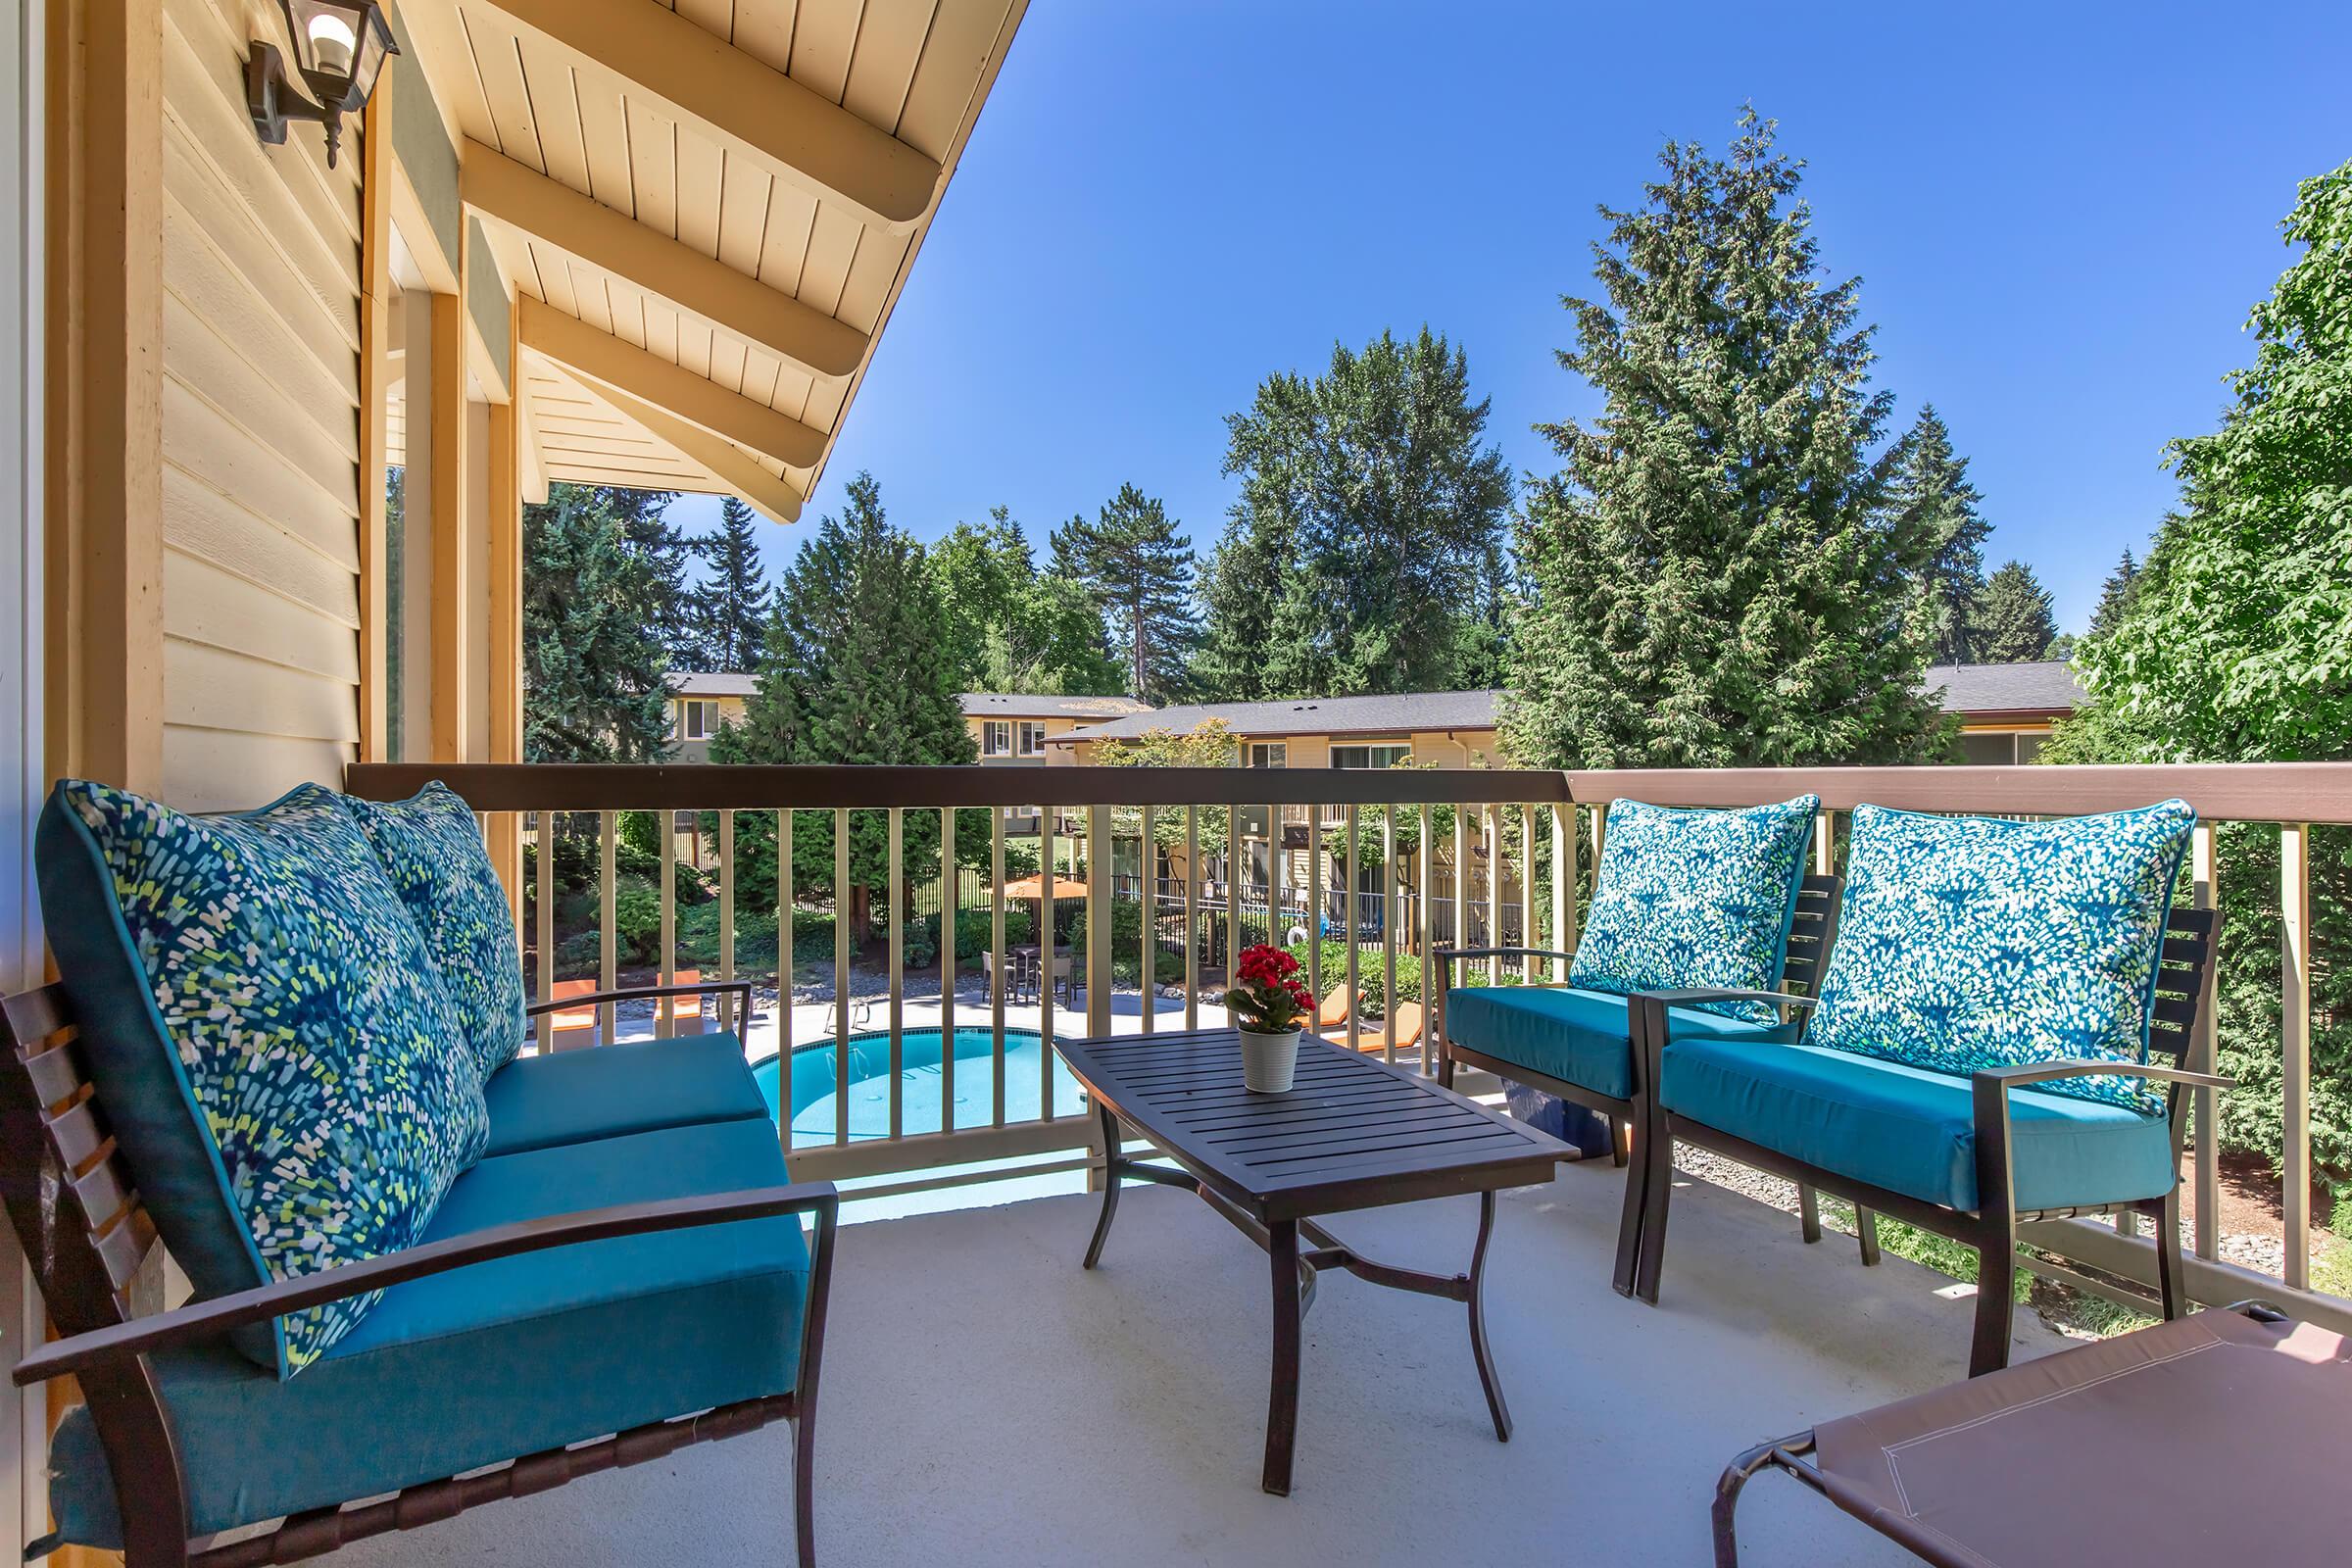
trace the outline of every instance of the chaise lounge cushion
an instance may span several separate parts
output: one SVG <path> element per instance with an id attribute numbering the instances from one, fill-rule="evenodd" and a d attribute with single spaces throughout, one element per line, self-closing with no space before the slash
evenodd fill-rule
<path id="1" fill-rule="evenodd" d="M 666 1128 L 767 1117 L 769 1112 L 735 1035 L 715 1034 L 602 1046 L 517 1058 L 492 1075 L 484 1087 L 490 1126 L 486 1157 Z"/>
<path id="2" fill-rule="evenodd" d="M 1821 1169 L 1963 1212 L 1979 1209 L 1971 1086 L 1968 1079 L 1832 1049 L 1678 1035 L 1663 1055 L 1660 1098 L 1667 1110 Z M 2021 1089 L 2010 1092 L 2013 1183 L 2020 1210 L 2099 1204 L 2159 1197 L 2175 1183 L 2168 1120 L 2104 1102 Z"/>
<path id="3" fill-rule="evenodd" d="M 369 841 L 390 881 L 424 938 L 484 1079 L 514 1059 L 525 1038 L 525 1000 L 519 948 L 512 907 L 487 853 L 478 821 L 461 797 L 437 780 L 406 802 L 378 803 L 346 796 L 345 802 Z"/>
<path id="4" fill-rule="evenodd" d="M 309 784 L 253 812 L 197 817 L 103 785 L 63 781 L 43 811 L 35 847 L 46 924 L 112 1128 L 164 1240 L 201 1297 L 216 1297 L 407 1247 L 424 1230 L 453 1178 L 479 1154 L 489 1128 L 478 1072 L 424 943 L 339 796 Z M 245 1353 L 285 1377 L 309 1364 L 365 1316 L 372 1297 L 300 1312 L 236 1341 Z"/>
<path id="5" fill-rule="evenodd" d="M 1863 805 L 1854 809 L 1840 922 L 1807 1042 L 1963 1076 L 1987 1066 L 2074 1058 L 2144 1062 L 2165 916 L 2196 815 L 2184 802 L 2174 799 L 2145 808 L 2043 822 L 1935 816 Z M 2146 1080 L 2118 1074 L 2054 1083 L 2049 1091 L 2153 1113 L 2160 1101 Z"/>
<path id="6" fill-rule="evenodd" d="M 1447 992 L 1446 1026 L 1448 1039 L 1465 1049 L 1620 1100 L 1630 1098 L 1634 1088 L 1627 997 L 1576 988 L 1532 987 L 1471 987 Z M 1676 1033 L 1741 1039 L 1783 1038 L 1789 1031 L 1696 1009 L 1669 1008 Z"/>
<path id="7" fill-rule="evenodd" d="M 191 1488 L 191 1526 L 199 1535 L 365 1496 L 721 1404 L 795 1389 L 809 1262 L 799 1220 L 790 1216 L 583 1244 L 489 1262 L 394 1286 L 362 1324 L 297 1379 L 281 1384 L 220 1348 L 168 1354 L 156 1360 Z M 485 1159 L 457 1180 L 424 1241 L 588 1207 L 783 1185 L 787 1180 L 772 1125 L 741 1120 Z M 112 1548 L 121 1535 L 103 1454 L 84 1407 L 67 1415 L 52 1445 L 52 1509 L 65 1542 Z"/>
<path id="8" fill-rule="evenodd" d="M 1805 850 L 1819 806 L 1818 797 L 1807 795 L 1782 803 L 1736 810 L 1671 808 L 1624 799 L 1610 804 L 1594 898 L 1567 978 L 1581 989 L 1619 993 L 1696 987 L 1766 991 L 1778 989 L 1803 874 Z M 1703 1004 L 1705 1010 L 1765 1025 L 1777 1021 L 1771 1008 L 1759 1003 L 1732 1002 Z"/>

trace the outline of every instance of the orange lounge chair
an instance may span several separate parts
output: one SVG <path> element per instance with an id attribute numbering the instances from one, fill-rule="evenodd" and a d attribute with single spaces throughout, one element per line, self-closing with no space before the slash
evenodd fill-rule
<path id="1" fill-rule="evenodd" d="M 1409 1049 L 1418 1049 L 1417 1042 L 1424 1028 L 1425 1014 L 1419 1003 L 1402 1003 L 1394 1010 L 1395 1038 L 1399 1053 Z M 1355 1050 L 1367 1053 L 1383 1053 L 1389 1037 L 1386 1023 L 1358 1030 L 1355 1039 Z"/>

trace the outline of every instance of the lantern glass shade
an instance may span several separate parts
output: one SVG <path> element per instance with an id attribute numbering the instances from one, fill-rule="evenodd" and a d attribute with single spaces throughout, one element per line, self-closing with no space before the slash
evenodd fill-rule
<path id="1" fill-rule="evenodd" d="M 323 108 L 348 113 L 366 105 L 388 55 L 398 50 L 377 0 L 282 0 L 304 80 Z"/>

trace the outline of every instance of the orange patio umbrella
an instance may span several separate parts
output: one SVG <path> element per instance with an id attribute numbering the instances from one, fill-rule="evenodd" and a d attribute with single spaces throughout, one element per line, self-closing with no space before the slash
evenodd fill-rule
<path id="1" fill-rule="evenodd" d="M 1004 896 L 1008 900 L 1037 902 L 1045 898 L 1043 878 L 1041 873 L 1006 883 Z M 1068 899 L 1086 899 L 1089 894 L 1088 883 L 1055 874 L 1052 896 L 1057 901 Z"/>

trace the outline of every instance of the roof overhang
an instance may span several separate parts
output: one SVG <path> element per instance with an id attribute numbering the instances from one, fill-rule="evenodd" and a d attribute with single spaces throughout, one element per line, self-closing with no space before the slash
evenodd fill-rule
<path id="1" fill-rule="evenodd" d="M 461 151 L 460 191 L 518 310 L 526 363 L 517 368 L 525 494 L 553 479 L 736 495 L 777 522 L 796 521 L 821 471 L 1024 12 L 1027 0 L 946 0 L 906 8 L 808 0 L 799 6 L 671 7 L 649 0 L 409 0 L 402 14 Z"/>

